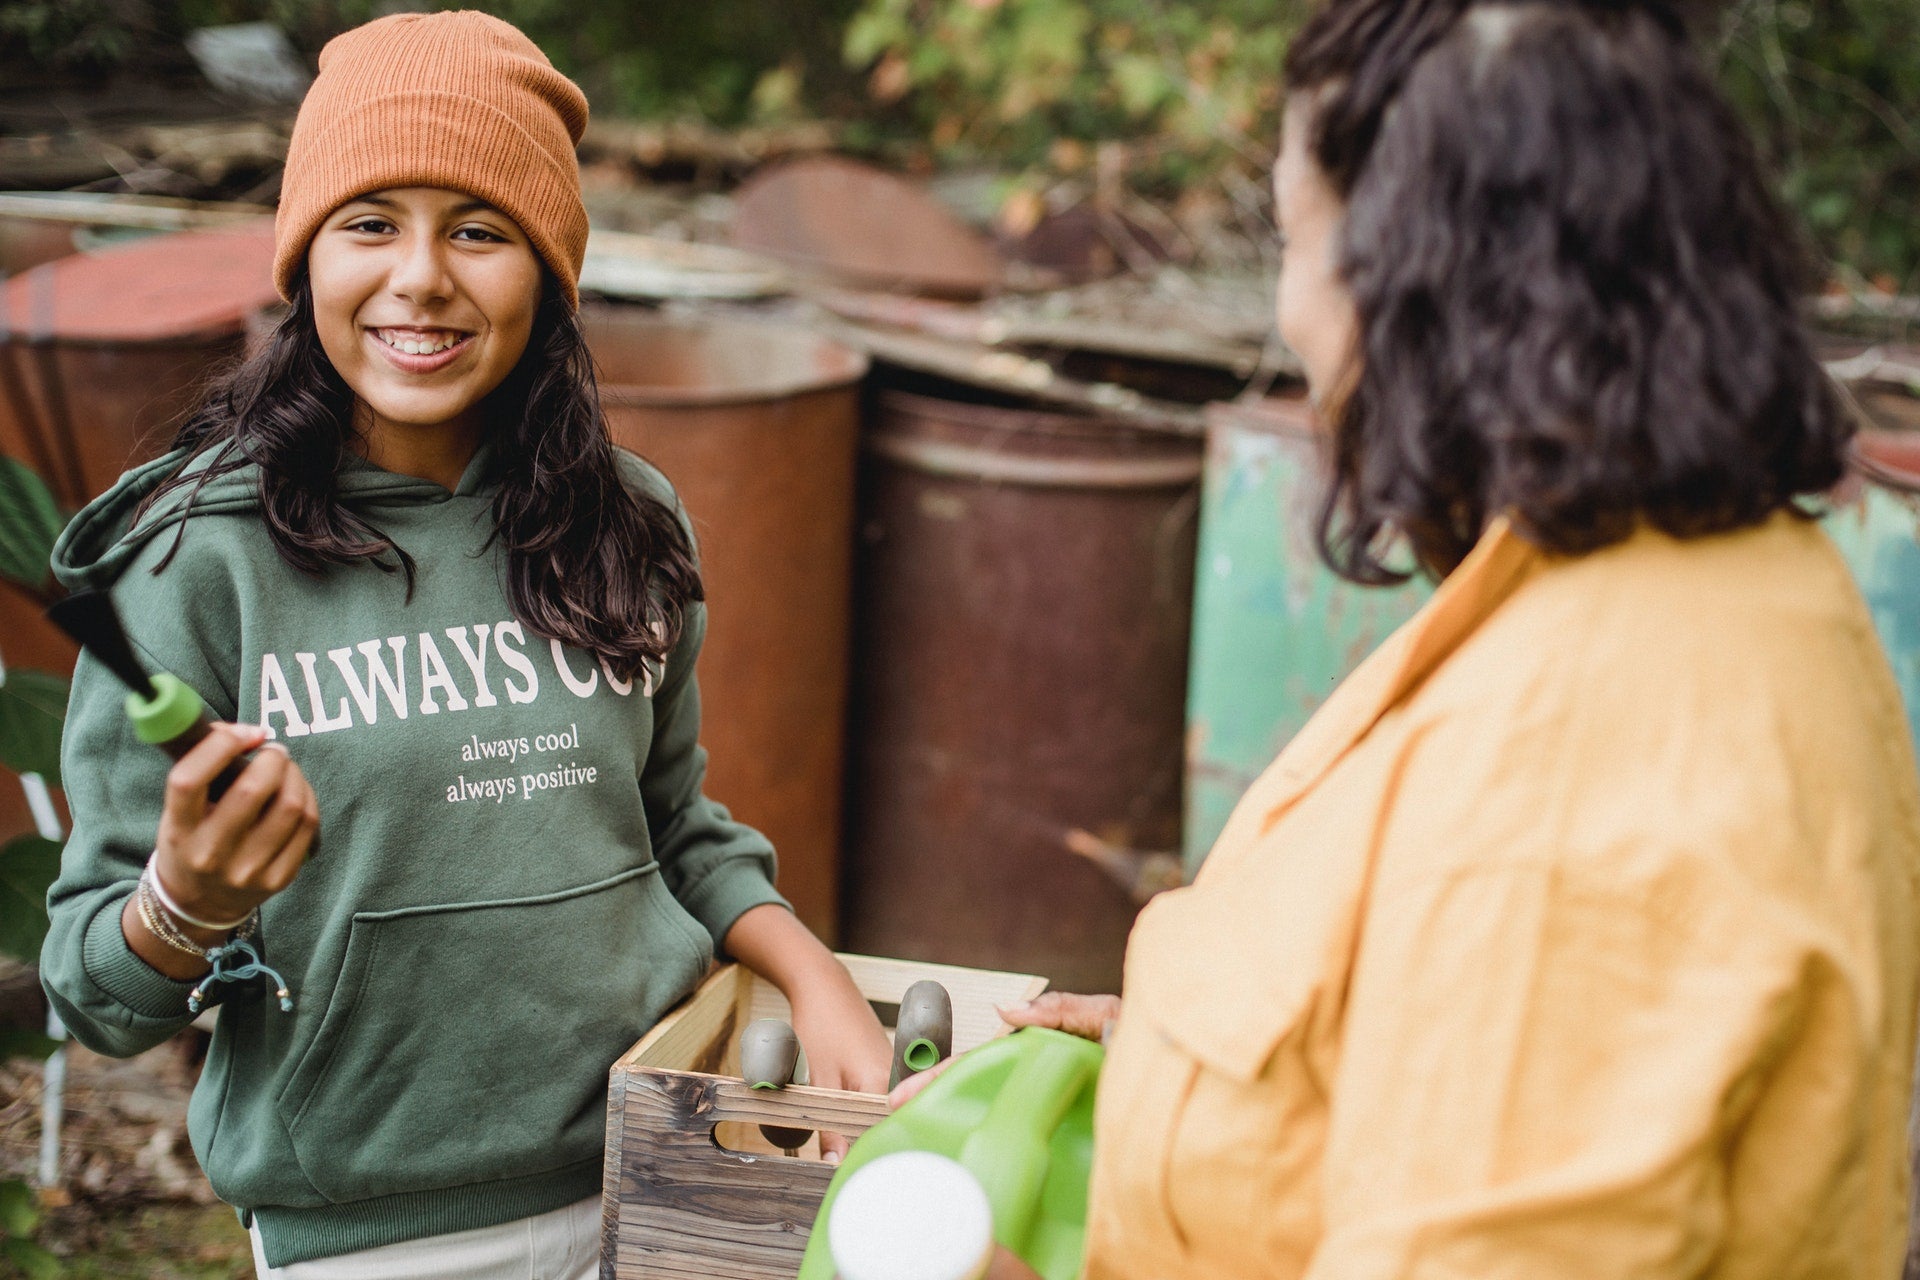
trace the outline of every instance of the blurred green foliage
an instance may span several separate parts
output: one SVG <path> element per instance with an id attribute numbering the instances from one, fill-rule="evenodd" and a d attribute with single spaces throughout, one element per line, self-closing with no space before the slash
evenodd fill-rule
<path id="1" fill-rule="evenodd" d="M 122 0 L 0 0 L 0 46 L 17 43 L 32 60 L 44 66 L 57 67 L 113 65 L 126 59 L 136 46 L 139 11 Z"/>
<path id="2" fill-rule="evenodd" d="M 57 1257 L 37 1243 L 34 1238 L 41 1224 L 42 1216 L 32 1189 L 23 1180 L 0 1181 L 0 1258 L 7 1266 L 7 1273 L 24 1277 L 28 1280 L 52 1280 L 63 1271 Z"/>
<path id="3" fill-rule="evenodd" d="M 1278 116 L 1278 77 L 1287 38 L 1311 6 L 1307 0 L 865 0 L 846 31 L 848 61 L 868 69 L 870 95 L 880 103 L 899 103 L 937 150 L 950 158 L 989 156 L 1020 165 L 1056 167 L 1081 155 L 1072 144 L 1124 137 L 1145 144 L 1129 151 L 1134 180 L 1183 186 L 1234 171 L 1256 181 L 1270 154 Z M 1920 288 L 1920 4 L 1913 0 L 1733 0 L 1710 7 L 1700 33 L 1705 51 L 1820 248 L 1842 271 L 1906 293 Z"/>
<path id="4" fill-rule="evenodd" d="M 1312 0 L 710 0 L 697 4 L 642 4 L 629 0 L 461 0 L 517 23 L 582 84 L 602 115 L 650 116 L 696 114 L 725 125 L 809 113 L 849 120 L 852 144 L 920 152 L 935 160 L 982 160 L 1039 174 L 1084 169 L 1097 144 L 1120 140 L 1126 180 L 1165 191 L 1223 178 L 1255 190 L 1274 138 L 1284 43 Z M 1701 33 L 1706 50 L 1819 246 L 1846 274 L 1905 291 L 1920 291 L 1920 0 L 1699 0 L 1710 12 Z M 47 65 L 110 65 L 199 25 L 266 19 L 280 24 L 308 54 L 341 29 L 390 11 L 451 6 L 451 0 L 0 0 L 0 37 Z"/>
<path id="5" fill-rule="evenodd" d="M 1920 4 L 1912 0 L 1740 0 L 1725 12 L 1716 48 L 1722 83 L 1754 127 L 1791 203 L 1796 207 L 1826 254 L 1836 263 L 1902 293 L 1920 292 Z"/>
<path id="6" fill-rule="evenodd" d="M 582 84 L 597 112 L 638 117 L 695 114 L 725 125 L 797 109 L 803 99 L 812 110 L 847 109 L 856 81 L 839 59 L 840 35 L 858 0 L 710 0 L 704 3 L 639 3 L 629 0 L 178 0 L 172 5 L 182 29 L 231 22 L 273 20 L 310 54 L 340 30 L 395 11 L 477 8 L 512 22 L 535 40 L 559 68 Z"/>
<path id="7" fill-rule="evenodd" d="M 1302 0 L 1210 0 L 1204 3 L 1132 0 L 867 0 L 846 30 L 845 53 L 851 63 L 869 68 L 869 92 L 878 103 L 902 103 L 940 152 L 1070 168 L 1081 163 L 1087 146 L 1111 139 L 1134 140 L 1129 157 L 1135 181 L 1179 185 L 1211 177 L 1224 169 L 1264 169 L 1280 102 L 1279 72 L 1288 37 L 1306 9 Z"/>

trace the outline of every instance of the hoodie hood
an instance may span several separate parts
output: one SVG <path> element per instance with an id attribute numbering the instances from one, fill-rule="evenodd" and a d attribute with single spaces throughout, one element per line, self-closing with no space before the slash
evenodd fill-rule
<path id="1" fill-rule="evenodd" d="M 72 520 L 56 541 L 51 560 L 54 577 L 69 590 L 110 588 L 148 543 L 191 517 L 245 515 L 262 509 L 259 466 L 249 463 L 200 483 L 193 479 L 175 488 L 135 520 L 142 504 L 176 472 L 193 478 L 213 467 L 231 445 L 206 447 L 197 457 L 178 449 L 125 473 L 113 487 L 87 504 Z M 456 489 L 451 492 L 431 481 L 386 471 L 358 457 L 350 457 L 339 473 L 339 492 L 344 503 L 357 509 L 427 505 L 478 493 L 491 451 L 484 444 L 475 454 Z"/>

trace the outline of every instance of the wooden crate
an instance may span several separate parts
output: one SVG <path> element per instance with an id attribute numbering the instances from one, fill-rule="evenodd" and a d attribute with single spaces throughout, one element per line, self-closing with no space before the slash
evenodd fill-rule
<path id="1" fill-rule="evenodd" d="M 613 1065 L 610 1076 L 603 1210 L 602 1280 L 788 1280 L 797 1275 L 809 1233 L 834 1169 L 819 1160 L 817 1140 L 793 1158 L 766 1143 L 757 1126 L 765 1123 L 858 1136 L 887 1113 L 881 1096 L 803 1087 L 774 1091 L 752 1091 L 738 1076 L 739 1033 L 755 1018 L 791 1016 L 785 997 L 741 965 L 720 967 L 690 996 Z M 1009 1031 L 994 1009 L 1031 999 L 1046 987 L 1044 978 L 844 954 L 843 962 L 889 1028 L 900 999 L 912 982 L 930 978 L 944 983 L 954 1000 L 954 1051 L 963 1051 Z"/>

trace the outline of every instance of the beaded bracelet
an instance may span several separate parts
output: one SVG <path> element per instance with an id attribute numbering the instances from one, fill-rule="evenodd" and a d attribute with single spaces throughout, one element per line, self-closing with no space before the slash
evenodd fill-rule
<path id="1" fill-rule="evenodd" d="M 185 935 L 151 879 L 143 874 L 137 887 L 138 905 L 143 921 L 153 933 L 174 948 L 203 959 L 207 958 L 214 948 L 203 947 Z M 256 929 L 258 914 L 257 909 L 237 926 L 236 936 L 243 938 L 250 937 Z"/>
<path id="2" fill-rule="evenodd" d="M 186 937 L 173 923 L 155 897 L 144 878 L 139 882 L 136 892 L 136 906 L 142 922 L 148 931 L 169 947 L 200 959 L 205 959 L 205 950 Z"/>
<path id="3" fill-rule="evenodd" d="M 158 874 L 156 866 L 157 849 L 149 858 L 142 872 L 142 880 L 150 884 L 161 905 L 177 920 L 200 928 L 220 932 L 230 932 L 243 926 L 252 916 L 252 912 L 238 920 L 224 923 L 204 920 L 189 914 L 179 906 L 166 889 Z"/>

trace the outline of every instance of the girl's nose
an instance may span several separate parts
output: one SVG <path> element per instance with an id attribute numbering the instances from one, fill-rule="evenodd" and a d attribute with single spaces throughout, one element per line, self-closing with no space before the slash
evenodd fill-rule
<path id="1" fill-rule="evenodd" d="M 389 275 L 388 286 L 391 292 L 416 304 L 445 300 L 452 292 L 452 282 L 447 263 L 445 245 L 436 233 L 409 232 L 402 235 L 396 247 L 397 256 Z"/>

